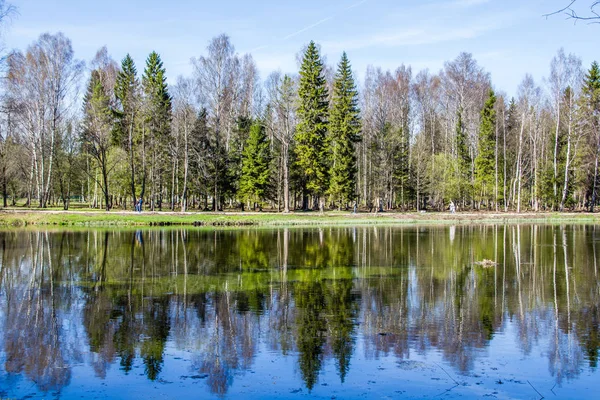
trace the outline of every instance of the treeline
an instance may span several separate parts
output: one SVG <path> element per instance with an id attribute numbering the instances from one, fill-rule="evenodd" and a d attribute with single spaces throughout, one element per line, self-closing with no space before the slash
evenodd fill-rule
<path id="1" fill-rule="evenodd" d="M 369 66 L 360 90 L 345 52 L 335 69 L 327 65 L 318 45 L 312 41 L 299 56 L 299 74 L 291 76 L 274 71 L 262 82 L 251 55 L 238 55 L 226 34 L 210 40 L 205 54 L 192 60 L 193 76 L 179 78 L 169 87 L 161 57 L 153 51 L 140 73 L 129 54 L 118 65 L 103 47 L 88 66 L 76 59 L 69 39 L 61 34 L 43 34 L 25 52 L 15 51 L 7 56 L 2 102 L 0 157 L 0 183 L 5 207 L 22 203 L 43 208 L 60 203 L 67 210 L 73 198 L 92 207 L 132 209 L 140 199 L 152 210 L 276 209 L 280 211 L 364 208 L 372 211 L 446 209 L 451 200 L 461 209 L 532 210 L 593 209 L 598 202 L 598 161 L 600 153 L 600 68 L 596 62 L 585 70 L 580 59 L 561 50 L 551 61 L 549 78 L 541 86 L 526 74 L 513 99 L 494 88 L 489 75 L 469 53 L 462 53 L 435 75 L 427 70 L 414 74 L 410 66 L 402 65 L 393 72 Z"/>

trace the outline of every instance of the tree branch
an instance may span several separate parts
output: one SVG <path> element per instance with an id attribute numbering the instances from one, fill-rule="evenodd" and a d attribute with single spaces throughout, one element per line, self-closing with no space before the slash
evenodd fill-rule
<path id="1" fill-rule="evenodd" d="M 571 0 L 569 4 L 565 7 L 559 10 L 543 15 L 546 18 L 559 14 L 563 14 L 567 16 L 567 19 L 572 19 L 576 21 L 587 21 L 591 24 L 600 24 L 600 11 L 596 11 L 596 7 L 600 6 L 600 1 L 593 1 L 589 8 L 589 14 L 583 15 L 579 14 L 575 9 L 574 6 L 577 0 Z"/>

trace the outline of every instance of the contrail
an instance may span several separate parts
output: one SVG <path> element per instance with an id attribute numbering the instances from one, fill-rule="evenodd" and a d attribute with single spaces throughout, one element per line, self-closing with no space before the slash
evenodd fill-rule
<path id="1" fill-rule="evenodd" d="M 300 34 L 310 30 L 320 25 L 333 19 L 341 13 L 357 7 L 371 0 L 363 0 L 351 5 L 344 8 L 339 12 L 318 21 L 297 31 L 290 34 L 280 39 L 281 42 L 286 41 Z M 250 50 L 252 52 L 267 48 L 270 46 L 268 45 L 262 45 Z"/>
<path id="2" fill-rule="evenodd" d="M 325 18 L 313 24 L 299 30 L 293 33 L 286 36 L 281 41 L 285 41 L 295 36 L 311 29 L 328 21 L 333 19 L 336 16 L 332 16 Z"/>
<path id="3" fill-rule="evenodd" d="M 349 10 L 353 8 L 357 7 L 365 3 L 370 0 L 363 0 L 355 4 L 351 5 L 344 9 L 345 10 Z"/>

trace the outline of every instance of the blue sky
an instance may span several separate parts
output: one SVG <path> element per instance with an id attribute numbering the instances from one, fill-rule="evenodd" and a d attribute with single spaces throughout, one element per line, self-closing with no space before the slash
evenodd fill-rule
<path id="1" fill-rule="evenodd" d="M 342 51 L 346 50 L 360 79 L 369 64 L 392 70 L 402 63 L 412 65 L 414 71 L 427 68 L 436 72 L 462 51 L 470 52 L 491 75 L 496 88 L 513 95 L 525 73 L 531 73 L 538 82 L 547 75 L 550 60 L 560 47 L 581 57 L 586 68 L 595 59 L 600 60 L 600 26 L 569 22 L 562 15 L 546 19 L 542 15 L 565 6 L 569 0 L 427 0 L 423 1 L 383 0 L 305 0 L 301 1 L 271 0 L 255 1 L 233 0 L 209 1 L 200 0 L 144 1 L 104 0 L 11 0 L 20 13 L 5 33 L 5 46 L 24 49 L 42 33 L 63 31 L 72 41 L 77 57 L 89 61 L 101 46 L 106 45 L 111 55 L 119 62 L 127 52 L 133 56 L 140 72 L 148 52 L 154 50 L 161 54 L 170 82 L 174 82 L 177 75 L 189 75 L 192 70 L 190 58 L 203 54 L 209 39 L 223 32 L 228 34 L 239 53 L 251 52 L 264 79 L 270 71 L 296 72 L 295 54 L 311 39 L 319 43 L 330 64 L 337 63 Z M 578 0 L 582 8 L 590 1 Z"/>

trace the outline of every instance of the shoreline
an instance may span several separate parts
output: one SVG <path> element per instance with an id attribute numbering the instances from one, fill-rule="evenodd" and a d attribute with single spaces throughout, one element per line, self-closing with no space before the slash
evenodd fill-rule
<path id="1" fill-rule="evenodd" d="M 600 223 L 600 213 L 589 213 L 585 212 L 571 213 L 545 212 L 509 213 L 485 212 L 462 212 L 454 214 L 447 212 L 430 212 L 426 213 L 408 212 L 359 213 L 333 211 L 322 214 L 318 212 L 293 212 L 288 214 L 271 212 L 174 212 L 168 211 L 139 213 L 131 211 L 84 211 L 38 210 L 25 209 L 27 210 L 0 210 L 0 228 L 18 228 L 36 226 L 109 227 L 146 226 L 231 227 L 320 226 L 407 225 L 446 225 L 544 223 Z"/>

